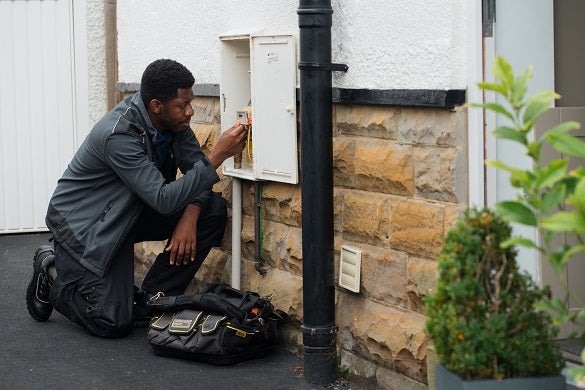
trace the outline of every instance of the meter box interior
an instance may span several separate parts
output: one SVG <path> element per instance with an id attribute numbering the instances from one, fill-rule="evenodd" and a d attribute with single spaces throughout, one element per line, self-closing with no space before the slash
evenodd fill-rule
<path id="1" fill-rule="evenodd" d="M 221 45 L 220 104 L 221 116 L 221 126 L 224 130 L 230 127 L 238 120 L 245 126 L 248 132 L 246 145 L 242 153 L 226 160 L 222 167 L 223 174 L 249 180 L 266 180 L 296 184 L 298 180 L 296 107 L 296 62 L 294 36 L 288 35 L 273 35 L 233 34 L 220 35 Z"/>

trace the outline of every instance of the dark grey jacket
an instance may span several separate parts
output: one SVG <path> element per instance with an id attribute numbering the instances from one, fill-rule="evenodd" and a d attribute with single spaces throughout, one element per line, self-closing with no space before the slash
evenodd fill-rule
<path id="1" fill-rule="evenodd" d="M 78 150 L 59 181 L 48 207 L 46 223 L 57 243 L 86 268 L 101 277 L 107 272 L 111 259 L 132 229 L 143 207 L 147 205 L 161 214 L 168 215 L 178 212 L 191 202 L 204 206 L 210 195 L 211 186 L 220 180 L 215 170 L 203 153 L 191 129 L 179 133 L 175 136 L 172 146 L 174 161 L 174 171 L 160 167 L 154 142 L 156 132 L 138 92 L 119 104 L 95 125 Z M 184 175 L 175 181 L 167 174 L 166 178 L 160 170 L 176 174 L 177 166 Z"/>

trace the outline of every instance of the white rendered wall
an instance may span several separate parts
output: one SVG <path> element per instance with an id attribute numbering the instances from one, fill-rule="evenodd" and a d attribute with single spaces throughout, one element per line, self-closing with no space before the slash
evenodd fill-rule
<path id="1" fill-rule="evenodd" d="M 465 0 L 332 0 L 333 16 L 332 39 L 332 61 L 349 65 L 349 71 L 344 74 L 337 72 L 333 77 L 334 86 L 346 88 L 393 89 L 463 89 L 467 87 Z M 118 27 L 119 82 L 139 82 L 143 70 L 152 61 L 159 58 L 172 58 L 182 63 L 192 71 L 198 83 L 219 83 L 219 35 L 232 30 L 246 31 L 261 28 L 265 34 L 292 34 L 298 38 L 298 0 L 198 0 L 177 0 L 170 2 L 150 0 L 117 0 Z"/>
<path id="2" fill-rule="evenodd" d="M 105 48 L 105 27 L 104 4 L 104 0 L 86 0 L 87 14 L 87 36 L 88 58 L 88 84 L 89 106 L 89 123 L 91 128 L 107 111 L 106 61 Z M 85 131 L 89 132 L 90 128 Z"/>

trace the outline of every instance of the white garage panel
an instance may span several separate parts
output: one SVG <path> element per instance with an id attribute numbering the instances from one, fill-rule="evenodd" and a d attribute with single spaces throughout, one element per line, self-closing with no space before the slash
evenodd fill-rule
<path id="1" fill-rule="evenodd" d="M 72 156 L 78 142 L 75 130 L 79 115 L 87 117 L 87 110 L 76 105 L 76 94 L 80 93 L 76 79 L 75 30 L 73 26 L 73 0 L 0 0 L 0 104 L 0 233 L 46 230 L 44 219 L 49 199 L 61 174 Z M 79 125 L 87 127 L 87 120 Z M 84 44 L 86 37 L 79 37 Z"/>

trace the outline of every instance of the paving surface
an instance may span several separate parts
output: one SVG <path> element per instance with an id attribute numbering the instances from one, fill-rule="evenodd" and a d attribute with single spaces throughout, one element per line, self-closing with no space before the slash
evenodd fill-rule
<path id="1" fill-rule="evenodd" d="M 247 361 L 233 366 L 217 366 L 179 359 L 158 357 L 153 352 L 146 338 L 146 329 L 135 329 L 129 337 L 120 339 L 103 339 L 91 336 L 56 312 L 44 323 L 35 322 L 26 311 L 25 292 L 32 273 L 32 256 L 37 246 L 48 243 L 49 234 L 16 234 L 12 235 L 0 235 L 0 284 L 1 288 L 0 309 L 2 316 L 0 323 L 0 389 L 243 389 L 320 389 L 324 388 L 306 382 L 301 376 L 303 360 L 280 348 L 265 358 Z M 330 388 L 350 388 L 351 385 L 334 386 Z"/>

